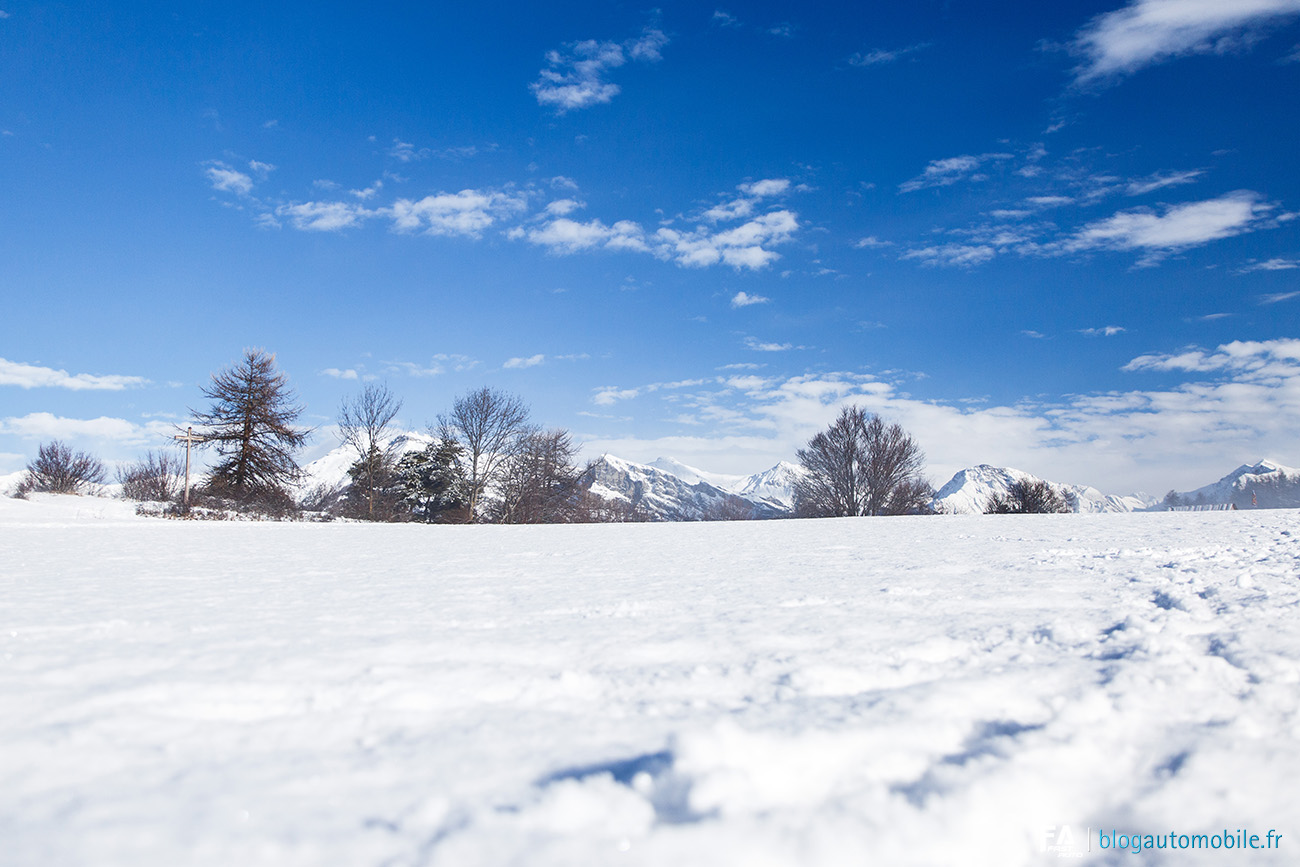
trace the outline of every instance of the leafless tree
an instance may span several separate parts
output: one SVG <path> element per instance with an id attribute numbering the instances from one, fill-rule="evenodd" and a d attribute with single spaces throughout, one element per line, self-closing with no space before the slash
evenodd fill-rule
<path id="1" fill-rule="evenodd" d="M 471 521 L 482 518 L 484 494 L 491 485 L 498 483 L 517 439 L 528 431 L 529 409 L 520 397 L 485 387 L 457 397 L 449 413 L 439 416 L 440 432 L 451 436 L 463 450 L 463 466 L 468 489 L 468 514 Z"/>
<path id="2" fill-rule="evenodd" d="M 384 443 L 386 432 L 404 403 L 383 384 L 369 383 L 354 398 L 345 398 L 341 403 L 338 420 L 340 441 L 356 450 L 358 458 L 349 471 L 353 479 L 353 492 L 365 505 L 365 518 L 376 519 L 377 504 L 390 484 L 396 456 L 394 443 Z M 380 507 L 380 513 L 388 511 Z"/>
<path id="3" fill-rule="evenodd" d="M 569 432 L 564 430 L 526 430 L 516 437 L 502 466 L 502 477 L 489 513 L 493 520 L 502 523 L 572 523 L 592 520 L 586 513 L 582 473 L 575 464 L 577 449 Z"/>
<path id="4" fill-rule="evenodd" d="M 1020 514 L 1067 513 L 1071 511 L 1070 505 L 1062 494 L 1047 481 L 1022 479 L 1011 484 L 1006 495 L 994 495 L 986 506 L 985 514 Z"/>
<path id="5" fill-rule="evenodd" d="M 63 442 L 56 440 L 39 446 L 37 457 L 26 466 L 26 474 L 18 485 L 17 493 L 20 497 L 31 492 L 42 492 L 66 494 L 88 493 L 105 481 L 106 472 L 102 463 L 92 455 L 82 452 L 75 452 Z"/>
<path id="6" fill-rule="evenodd" d="M 899 515 L 923 511 L 934 491 L 922 475 L 924 456 L 916 442 L 897 424 L 886 425 L 879 417 L 856 406 L 847 406 L 827 429 L 813 437 L 797 454 L 806 473 L 795 485 L 795 506 L 797 516 L 808 517 Z"/>
<path id="7" fill-rule="evenodd" d="M 288 385 L 287 376 L 277 369 L 274 355 L 260 349 L 247 349 L 240 361 L 211 377 L 211 384 L 203 389 L 203 395 L 212 402 L 207 412 L 191 411 L 196 427 L 200 427 L 208 445 L 217 448 L 221 460 L 209 471 L 207 485 L 212 494 L 230 497 L 243 504 L 253 505 L 265 504 L 279 510 L 292 500 L 284 487 L 298 479 L 300 472 L 294 454 L 307 441 L 311 431 L 298 428 L 295 423 L 303 410 Z"/>
<path id="8" fill-rule="evenodd" d="M 142 501 L 170 502 L 182 488 L 180 478 L 184 468 L 182 460 L 165 451 L 156 452 L 149 450 L 140 461 L 118 468 L 117 475 L 124 496 L 130 499 Z"/>

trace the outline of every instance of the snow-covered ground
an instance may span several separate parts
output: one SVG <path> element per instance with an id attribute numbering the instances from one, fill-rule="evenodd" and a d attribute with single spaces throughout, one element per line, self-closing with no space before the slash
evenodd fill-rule
<path id="1" fill-rule="evenodd" d="M 845 520 L 531 527 L 177 522 L 137 518 L 126 505 L 76 497 L 0 502 L 0 865 L 684 865 L 1043 864 L 1083 849 L 1083 863 L 1291 864 L 1300 850 L 1300 523 L 1296 511 L 849 519 Z M 1279 849 L 1100 851 L 1098 830 L 1157 835 L 1283 834 Z"/>

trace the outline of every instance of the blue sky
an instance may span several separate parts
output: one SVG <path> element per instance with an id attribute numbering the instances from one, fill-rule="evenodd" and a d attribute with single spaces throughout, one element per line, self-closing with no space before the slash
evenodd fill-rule
<path id="1" fill-rule="evenodd" d="M 306 459 L 337 445 L 329 429 L 341 399 L 374 378 L 405 399 L 403 423 L 420 430 L 459 393 L 483 384 L 520 393 L 543 424 L 571 428 L 588 451 L 647 461 L 664 454 L 718 472 L 756 472 L 793 453 L 849 401 L 906 425 L 926 451 L 936 485 L 961 467 L 986 461 L 1115 492 L 1197 486 L 1260 456 L 1300 465 L 1300 148 L 1300 0 L 1032 3 L 794 4 L 495 4 L 494 9 L 236 3 L 69 5 L 0 1 L 0 473 L 21 469 L 42 441 L 58 437 L 116 462 L 161 444 L 201 401 L 200 385 L 251 346 L 274 351 L 319 431 Z"/>

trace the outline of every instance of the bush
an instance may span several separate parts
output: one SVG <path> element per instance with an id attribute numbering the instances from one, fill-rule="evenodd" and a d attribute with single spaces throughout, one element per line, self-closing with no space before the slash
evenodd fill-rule
<path id="1" fill-rule="evenodd" d="M 31 492 L 42 492 L 68 494 L 90 493 L 105 481 L 106 473 L 104 466 L 98 459 L 84 452 L 74 452 L 65 444 L 57 440 L 40 446 L 37 458 L 26 466 L 26 474 L 19 485 L 17 493 L 21 496 Z"/>
<path id="2" fill-rule="evenodd" d="M 181 473 L 183 469 L 178 458 L 165 452 L 148 451 L 141 460 L 118 469 L 117 476 L 122 486 L 122 493 L 126 498 L 139 501 L 171 502 L 182 489 Z"/>
<path id="3" fill-rule="evenodd" d="M 1026 514 L 1067 513 L 1072 511 L 1065 497 L 1048 482 L 1041 480 L 1020 480 L 1012 483 L 1006 495 L 993 495 L 985 509 L 985 514 Z"/>

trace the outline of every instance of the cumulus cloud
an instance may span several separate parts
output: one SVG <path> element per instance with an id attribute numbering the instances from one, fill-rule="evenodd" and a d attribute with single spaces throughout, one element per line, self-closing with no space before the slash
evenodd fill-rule
<path id="1" fill-rule="evenodd" d="M 219 161 L 209 162 L 204 172 L 211 184 L 213 189 L 223 192 L 228 192 L 243 196 L 249 195 L 253 189 L 254 181 L 249 175 L 234 169 Z"/>
<path id="2" fill-rule="evenodd" d="M 427 196 L 419 200 L 399 199 L 389 209 L 396 230 L 402 232 L 420 231 L 432 235 L 456 235 L 475 238 L 500 218 L 524 210 L 526 206 L 525 197 L 496 191 L 463 190 L 457 193 L 442 193 Z"/>
<path id="3" fill-rule="evenodd" d="M 81 419 L 62 417 L 46 412 L 39 412 L 20 417 L 0 418 L 0 433 L 32 440 L 96 440 L 113 442 L 124 445 L 156 444 L 160 440 L 169 439 L 175 428 L 169 423 L 158 421 L 139 424 L 123 419 L 103 416 L 91 419 Z"/>
<path id="4" fill-rule="evenodd" d="M 664 227 L 656 232 L 657 254 L 686 267 L 705 267 L 720 263 L 739 269 L 760 270 L 780 258 L 779 254 L 769 248 L 792 239 L 799 226 L 796 213 L 784 209 L 770 212 L 731 229 L 717 232 L 700 227 L 690 230 L 680 230 Z"/>
<path id="5" fill-rule="evenodd" d="M 760 295 L 751 295 L 743 291 L 738 291 L 731 299 L 730 303 L 733 308 L 739 308 L 754 305 L 768 303 L 770 299 Z"/>
<path id="6" fill-rule="evenodd" d="M 611 71 L 624 65 L 629 59 L 641 62 L 658 62 L 669 39 L 660 29 L 647 28 L 639 37 L 622 42 L 587 40 L 567 45 L 564 50 L 553 50 L 546 54 L 547 66 L 539 72 L 539 79 L 529 86 L 540 105 L 552 107 L 558 115 L 610 102 L 621 90 L 619 86 L 607 80 Z"/>
<path id="7" fill-rule="evenodd" d="M 558 218 L 530 228 L 516 227 L 507 234 L 511 239 L 525 239 L 530 243 L 545 247 L 553 254 L 566 255 L 599 248 L 643 252 L 649 252 L 644 231 L 640 225 L 632 221 L 618 221 L 609 227 L 597 218 L 584 223 L 567 218 Z"/>
<path id="8" fill-rule="evenodd" d="M 524 369 L 540 365 L 544 363 L 546 359 L 545 354 L 538 354 L 528 357 L 516 357 L 508 359 L 502 366 L 506 369 Z"/>
<path id="9" fill-rule="evenodd" d="M 337 231 L 358 225 L 376 213 L 358 205 L 342 202 L 316 202 L 315 201 L 280 206 L 275 213 L 282 217 L 288 218 L 294 228 L 304 231 Z"/>
<path id="10" fill-rule="evenodd" d="M 765 342 L 751 336 L 745 339 L 744 343 L 747 348 L 754 351 L 767 352 L 781 352 L 791 350 L 796 348 L 793 344 L 789 343 Z"/>
<path id="11" fill-rule="evenodd" d="M 786 194 L 791 188 L 790 179 L 765 179 L 756 182 L 740 184 L 737 189 L 745 195 L 714 206 L 705 211 L 700 217 L 710 223 L 726 222 L 751 217 L 755 212 L 762 199 Z"/>
<path id="12" fill-rule="evenodd" d="M 1079 332 L 1085 336 L 1090 337 L 1110 337 L 1125 332 L 1126 328 L 1110 325 L 1102 327 L 1081 329 Z"/>
<path id="13" fill-rule="evenodd" d="M 1242 38 L 1271 23 L 1300 13 L 1300 0 L 1234 0 L 1227 2 L 1212 0 L 1134 0 L 1128 6 L 1096 17 L 1077 33 L 1071 48 L 1084 59 L 1075 70 L 1076 82 L 1082 84 L 1113 80 L 1175 57 L 1196 53 L 1222 53 L 1242 44 Z"/>
<path id="14" fill-rule="evenodd" d="M 15 386 L 26 389 L 42 387 L 62 388 L 72 390 L 104 390 L 115 391 L 147 385 L 149 380 L 136 376 L 112 375 L 70 374 L 64 370 L 0 359 L 0 386 Z"/>
<path id="15" fill-rule="evenodd" d="M 321 375 L 343 380 L 354 381 L 361 379 L 359 373 L 354 369 L 348 369 L 328 368 L 321 371 Z"/>

